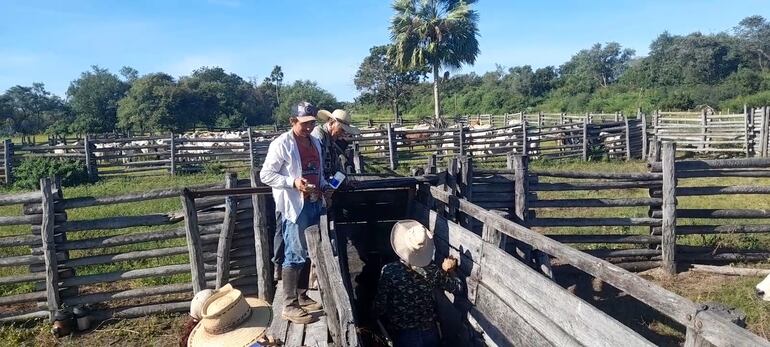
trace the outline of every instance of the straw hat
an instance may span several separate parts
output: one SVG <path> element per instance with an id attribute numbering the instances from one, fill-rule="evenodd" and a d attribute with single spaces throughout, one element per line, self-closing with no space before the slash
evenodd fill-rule
<path id="1" fill-rule="evenodd" d="M 272 311 L 268 303 L 258 298 L 247 298 L 238 290 L 227 284 L 212 294 L 204 303 L 201 312 L 201 321 L 190 334 L 188 340 L 188 347 L 195 347 L 240 346 L 245 347 L 250 346 L 259 340 L 271 323 Z"/>
<path id="2" fill-rule="evenodd" d="M 352 135 L 356 135 L 360 134 L 360 130 L 356 127 L 351 124 L 352 118 L 348 112 L 344 110 L 340 109 L 336 109 L 331 113 L 326 110 L 319 110 L 317 113 L 317 118 L 322 121 L 327 121 L 332 118 L 339 122 L 343 129 L 346 133 Z"/>
<path id="3" fill-rule="evenodd" d="M 202 317 L 202 309 L 204 304 L 213 294 L 215 290 L 209 289 L 204 289 L 195 294 L 195 295 L 191 302 L 190 307 L 190 316 L 196 320 L 196 321 L 200 321 Z"/>
<path id="4" fill-rule="evenodd" d="M 414 220 L 401 220 L 393 226 L 391 234 L 391 244 L 395 252 L 403 261 L 412 266 L 421 267 L 427 266 L 432 261 L 435 249 L 433 241 L 433 233 L 418 222 Z"/>

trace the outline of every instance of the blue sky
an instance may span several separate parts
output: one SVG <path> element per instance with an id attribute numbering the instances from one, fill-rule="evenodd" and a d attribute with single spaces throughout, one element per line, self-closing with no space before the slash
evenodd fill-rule
<path id="1" fill-rule="evenodd" d="M 357 95 L 352 80 L 358 66 L 371 46 L 388 43 L 389 37 L 388 26 L 392 11 L 388 0 L 337 0 L 321 1 L 279 0 L 99 1 L 74 0 L 60 1 L 16 1 L 0 0 L 0 93 L 13 85 L 44 82 L 49 90 L 63 97 L 70 82 L 94 64 L 117 72 L 124 64 L 136 68 L 141 74 L 160 71 L 183 77 L 200 66 L 220 66 L 245 78 L 255 77 L 262 80 L 276 64 L 283 67 L 286 80 L 307 79 L 316 81 L 340 99 L 350 101 Z M 475 66 L 464 67 L 460 72 L 493 70 L 496 63 L 506 67 L 529 64 L 535 67 L 561 64 L 579 50 L 598 42 L 616 41 L 645 55 L 650 42 L 665 29 L 675 34 L 685 34 L 695 31 L 714 33 L 729 29 L 744 17 L 755 14 L 770 17 L 770 0 L 699 1 L 673 0 L 666 1 L 648 0 L 540 1 L 480 0 L 475 6 L 480 16 L 480 54 Z"/>

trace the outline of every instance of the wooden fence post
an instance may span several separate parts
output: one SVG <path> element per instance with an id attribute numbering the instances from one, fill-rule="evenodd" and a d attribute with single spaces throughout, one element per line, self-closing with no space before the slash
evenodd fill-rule
<path id="1" fill-rule="evenodd" d="M 770 116 L 768 113 L 770 109 L 767 105 L 763 107 L 760 137 L 761 145 L 761 155 L 764 157 L 768 157 L 770 152 L 768 147 L 770 147 L 768 143 L 770 140 L 769 131 L 770 133 Z"/>
<path id="2" fill-rule="evenodd" d="M 676 144 L 672 142 L 664 142 L 662 145 L 662 172 L 663 176 L 662 187 L 662 267 L 665 272 L 670 275 L 676 274 L 676 264 L 675 260 L 676 244 L 676 210 L 677 206 L 676 191 L 677 182 L 676 175 L 676 163 L 675 158 Z"/>
<path id="3" fill-rule="evenodd" d="M 645 160 L 646 156 L 647 158 L 648 146 L 647 121 L 646 116 L 639 107 L 638 114 L 638 118 L 641 122 L 642 132 L 641 137 L 642 135 L 642 148 L 641 159 Z"/>
<path id="4" fill-rule="evenodd" d="M 461 156 L 460 163 L 460 181 L 458 186 L 460 195 L 458 196 L 472 202 L 473 169 L 473 161 L 471 157 L 467 156 Z M 468 216 L 466 223 L 466 229 L 473 231 L 474 229 L 474 221 L 472 217 Z"/>
<path id="5" fill-rule="evenodd" d="M 258 282 L 257 281 L 258 296 L 269 302 L 273 301 L 273 282 L 274 282 L 270 248 L 270 244 L 267 225 L 267 205 L 266 196 L 260 195 L 251 195 L 253 208 L 253 227 L 255 248 L 256 266 Z M 257 170 L 251 170 L 251 187 L 257 187 L 260 183 Z"/>
<path id="6" fill-rule="evenodd" d="M 437 172 L 437 155 L 434 153 L 429 156 L 428 162 L 425 169 L 425 173 L 428 174 L 436 174 Z"/>
<path id="7" fill-rule="evenodd" d="M 587 161 L 588 159 L 588 152 L 589 146 L 588 142 L 589 138 L 588 133 L 588 125 L 587 118 L 583 120 L 582 129 L 582 157 L 583 161 Z"/>
<path id="8" fill-rule="evenodd" d="M 235 222 L 237 218 L 237 201 L 235 197 L 231 196 L 225 196 L 225 213 L 221 231 L 219 237 L 217 251 L 216 276 L 216 281 L 215 288 L 218 289 L 225 285 L 229 281 L 230 259 L 230 252 L 233 235 L 235 231 Z M 231 189 L 237 187 L 237 175 L 233 172 L 229 172 L 225 174 L 225 189 Z"/>
<path id="9" fill-rule="evenodd" d="M 631 137 L 630 135 L 631 129 L 629 125 L 629 121 L 628 118 L 624 118 L 625 132 L 625 147 L 626 161 L 630 161 L 632 159 L 631 142 Z"/>
<path id="10" fill-rule="evenodd" d="M 459 155 L 464 156 L 465 154 L 465 128 L 464 126 L 460 126 L 458 132 L 459 130 Z"/>
<path id="11" fill-rule="evenodd" d="M 206 288 L 205 271 L 203 259 L 203 255 L 198 224 L 197 213 L 194 200 L 189 190 L 186 188 L 182 190 L 181 198 L 185 219 L 185 224 L 186 238 L 188 249 L 189 259 L 191 267 L 191 273 L 193 289 L 194 294 Z"/>
<path id="12" fill-rule="evenodd" d="M 92 148 L 92 144 L 87 133 L 84 139 L 85 163 L 89 179 L 95 180 L 97 176 L 96 164 L 95 159 L 93 156 Z"/>
<path id="13" fill-rule="evenodd" d="M 170 153 L 170 174 L 173 176 L 177 175 L 176 174 L 176 153 L 175 134 L 171 131 L 170 138 L 170 145 L 169 149 Z"/>
<path id="14" fill-rule="evenodd" d="M 360 174 L 364 172 L 363 164 L 362 159 L 360 152 L 360 146 L 358 142 L 353 143 L 353 162 L 355 173 Z"/>
<path id="15" fill-rule="evenodd" d="M 525 119 L 525 121 L 521 123 L 522 131 L 522 148 L 521 155 L 525 155 L 524 156 L 528 155 L 528 148 L 529 146 L 528 141 L 527 126 L 527 122 Z"/>
<path id="16" fill-rule="evenodd" d="M 540 128 L 544 125 L 542 123 L 543 121 L 543 112 L 539 112 L 538 114 L 537 123 L 538 128 Z"/>
<path id="17" fill-rule="evenodd" d="M 388 151 L 390 162 L 390 169 L 395 171 L 397 164 L 397 157 L 396 144 L 397 144 L 393 127 L 392 123 L 388 123 L 387 131 L 388 141 Z"/>
<path id="18" fill-rule="evenodd" d="M 446 184 L 448 189 L 451 196 L 455 198 L 458 196 L 458 191 L 457 186 L 458 182 L 457 177 L 459 173 L 458 159 L 456 156 L 448 158 L 447 169 L 447 180 Z M 453 200 L 449 202 L 449 219 L 457 222 L 457 201 Z"/>
<path id="19" fill-rule="evenodd" d="M 248 136 L 249 160 L 250 162 L 249 167 L 250 171 L 254 171 L 255 169 L 255 152 L 254 143 L 253 132 L 251 127 L 247 127 Z"/>
<path id="20" fill-rule="evenodd" d="M 61 303 L 59 289 L 59 273 L 54 234 L 55 217 L 54 204 L 54 198 L 51 187 L 52 183 L 50 178 L 42 178 L 40 182 L 42 198 L 41 203 L 42 213 L 41 232 L 42 248 L 44 257 L 46 272 L 46 295 L 50 321 L 53 321 L 54 314 L 59 308 Z"/>
<path id="21" fill-rule="evenodd" d="M 5 182 L 8 186 L 13 183 L 13 144 L 11 139 L 4 139 L 4 165 Z"/>
<path id="22" fill-rule="evenodd" d="M 747 109 L 745 108 L 744 116 L 745 126 L 745 150 L 746 158 L 750 158 L 752 148 L 751 147 L 751 142 L 754 138 L 753 125 L 753 108 Z"/>

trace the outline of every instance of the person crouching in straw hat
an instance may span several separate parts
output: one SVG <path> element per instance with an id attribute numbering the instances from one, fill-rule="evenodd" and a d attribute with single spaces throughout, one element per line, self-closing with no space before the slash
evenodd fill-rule
<path id="1" fill-rule="evenodd" d="M 306 228 L 318 224 L 323 210 L 323 199 L 320 194 L 331 187 L 324 177 L 324 170 L 321 164 L 322 152 L 319 141 L 310 135 L 316 123 L 317 107 L 307 102 L 301 102 L 294 109 L 293 115 L 289 119 L 292 126 L 290 130 L 282 134 L 270 143 L 267 154 L 260 173 L 260 181 L 271 187 L 277 211 L 282 214 L 282 237 L 284 250 L 282 266 L 282 284 L 286 299 L 282 314 L 283 318 L 297 324 L 308 324 L 314 319 L 308 311 L 321 310 L 321 305 L 307 296 L 310 262 L 305 233 Z"/>
<path id="2" fill-rule="evenodd" d="M 324 168 L 327 173 L 331 175 L 337 171 L 348 173 L 349 161 L 345 154 L 348 144 L 343 138 L 347 136 L 353 136 L 361 134 L 359 129 L 351 124 L 352 118 L 349 113 L 341 109 L 337 109 L 332 112 L 321 110 L 318 111 L 318 119 L 326 123 L 318 125 L 311 134 L 321 142 L 324 158 Z"/>
<path id="3" fill-rule="evenodd" d="M 262 299 L 243 296 L 241 291 L 228 284 L 217 290 L 209 291 L 201 295 L 204 291 L 199 292 L 191 303 L 191 316 L 200 320 L 191 331 L 187 340 L 187 347 L 239 347 L 262 346 L 274 343 L 264 335 L 266 330 L 270 325 L 272 318 L 272 311 L 270 305 Z"/>
<path id="4" fill-rule="evenodd" d="M 432 263 L 435 249 L 432 232 L 415 220 L 401 220 L 393 226 L 390 237 L 392 248 L 401 260 L 387 264 L 383 267 L 374 303 L 374 312 L 385 321 L 385 325 L 388 326 L 396 347 L 403 346 L 427 347 L 439 346 L 440 340 L 437 324 L 438 317 L 433 295 L 434 290 L 439 289 L 457 293 L 462 290 L 461 281 L 453 275 L 458 260 L 450 257 L 444 259 L 441 268 Z"/>

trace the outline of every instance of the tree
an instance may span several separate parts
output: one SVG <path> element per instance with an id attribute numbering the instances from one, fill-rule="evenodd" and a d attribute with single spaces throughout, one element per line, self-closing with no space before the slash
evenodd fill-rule
<path id="1" fill-rule="evenodd" d="M 223 127 L 238 127 L 248 124 L 257 124 L 261 121 L 257 116 L 257 102 L 253 86 L 234 73 L 229 74 L 219 67 L 203 67 L 194 71 L 192 75 L 181 78 L 179 83 L 181 87 L 189 91 L 190 102 L 185 103 L 185 116 L 190 117 L 182 123 L 210 127 L 214 126 Z"/>
<path id="2" fill-rule="evenodd" d="M 574 93 L 590 93 L 594 91 L 598 88 L 606 88 L 611 84 L 616 82 L 628 67 L 629 62 L 635 53 L 633 49 L 622 49 L 619 43 L 611 42 L 603 46 L 598 43 L 586 50 L 582 50 L 575 55 L 567 62 L 560 67 L 560 72 L 564 82 L 563 88 L 567 88 L 567 92 Z"/>
<path id="3" fill-rule="evenodd" d="M 394 119 L 398 120 L 399 114 L 399 106 L 403 104 L 404 98 L 408 98 L 410 91 L 409 86 L 416 85 L 425 74 L 425 70 L 400 70 L 395 67 L 392 60 L 388 54 L 389 46 L 383 45 L 370 48 L 370 55 L 366 57 L 359 67 L 354 79 L 354 83 L 356 87 L 362 94 L 370 96 L 375 103 L 380 106 L 389 106 L 394 115 Z"/>
<path id="4" fill-rule="evenodd" d="M 143 132 L 147 130 L 161 131 L 178 130 L 182 124 L 177 123 L 177 119 L 181 117 L 181 95 L 172 76 L 162 73 L 155 73 L 146 75 L 135 80 L 125 97 L 120 100 L 117 113 L 119 127 L 123 129 L 131 129 Z"/>
<path id="5" fill-rule="evenodd" d="M 770 22 L 767 22 L 764 17 L 757 15 L 747 17 L 740 21 L 738 25 L 732 30 L 741 41 L 742 48 L 756 56 L 756 62 L 761 71 L 765 71 L 768 66 L 767 62 L 770 61 Z"/>
<path id="6" fill-rule="evenodd" d="M 459 68 L 463 64 L 473 64 L 480 52 L 477 39 L 478 33 L 478 13 L 470 7 L 476 0 L 394 0 L 393 7 L 395 14 L 390 25 L 391 37 L 393 44 L 391 52 L 395 59 L 396 65 L 402 69 L 420 69 L 427 64 L 433 69 L 434 118 L 441 123 L 441 115 L 439 89 L 439 71 L 440 67 Z"/>
<path id="7" fill-rule="evenodd" d="M 97 66 L 92 66 L 92 70 L 83 72 L 79 78 L 71 82 L 66 93 L 73 111 L 76 115 L 72 130 L 83 133 L 92 132 L 106 132 L 114 130 L 117 120 L 117 104 L 128 89 L 128 85 L 106 69 L 102 69 Z"/>
<path id="8" fill-rule="evenodd" d="M 274 116 L 277 123 L 286 123 L 291 113 L 292 107 L 303 101 L 309 101 L 321 109 L 325 109 L 329 110 L 339 108 L 340 104 L 332 94 L 318 86 L 316 82 L 308 81 L 296 81 L 291 85 L 284 87 L 282 91 L 283 98 Z"/>
<path id="9" fill-rule="evenodd" d="M 2 96 L 0 103 L 0 109 L 5 116 L 4 124 L 8 133 L 20 133 L 26 135 L 36 134 L 44 132 L 49 126 L 58 120 L 67 116 L 69 112 L 63 100 L 47 91 L 42 83 L 33 83 L 32 87 L 26 87 L 17 85 L 8 89 Z"/>
<path id="10" fill-rule="evenodd" d="M 281 66 L 275 65 L 270 75 L 270 81 L 274 84 L 275 88 L 275 92 L 276 106 L 280 104 L 280 89 L 282 88 L 283 84 L 284 73 L 282 71 Z"/>
<path id="11" fill-rule="evenodd" d="M 131 67 L 127 66 L 123 66 L 120 71 L 121 76 L 123 76 L 126 82 L 130 84 L 133 84 L 139 77 L 139 72 L 135 69 Z"/>

